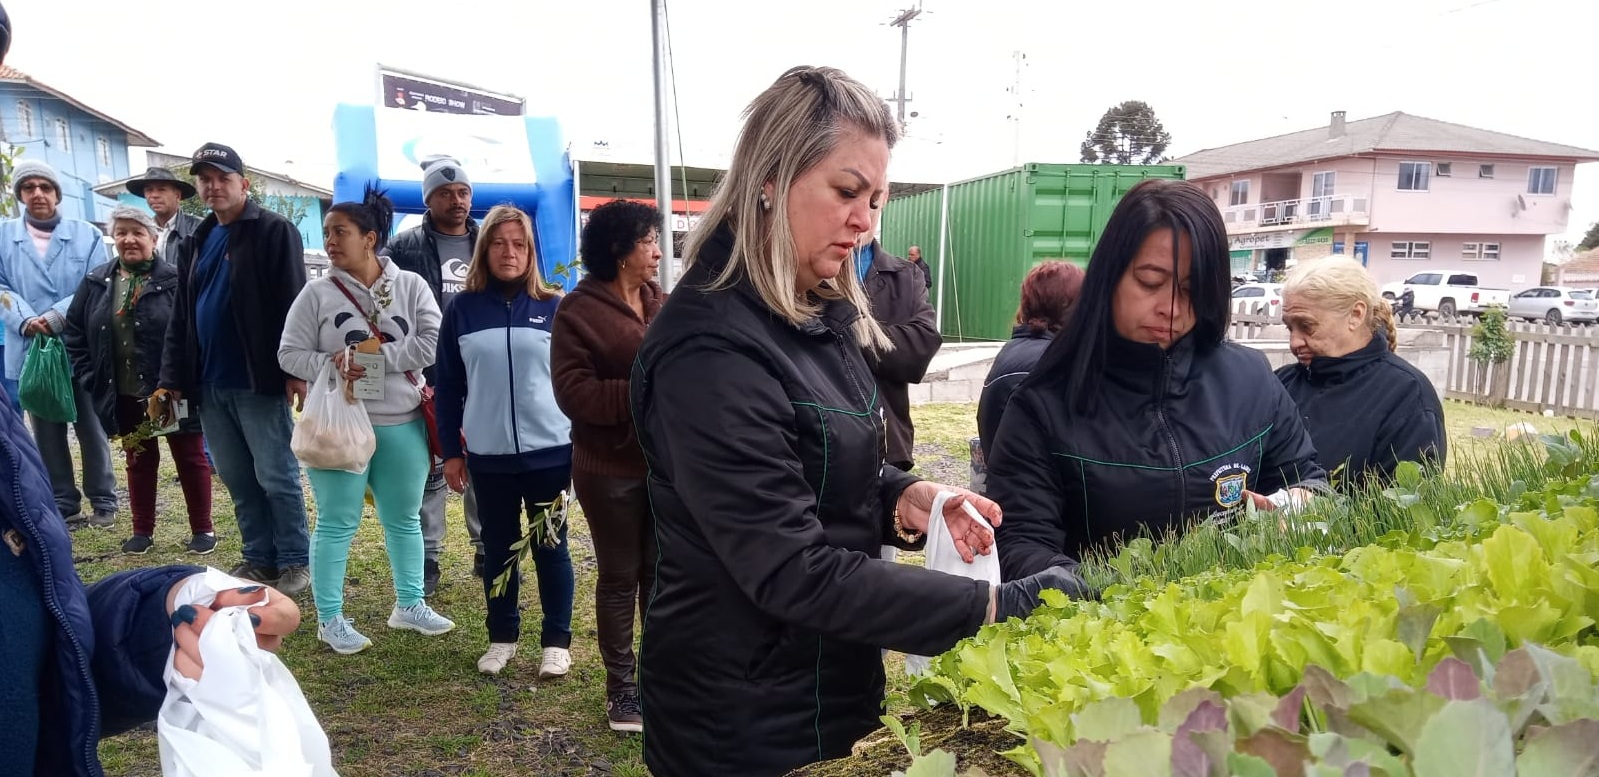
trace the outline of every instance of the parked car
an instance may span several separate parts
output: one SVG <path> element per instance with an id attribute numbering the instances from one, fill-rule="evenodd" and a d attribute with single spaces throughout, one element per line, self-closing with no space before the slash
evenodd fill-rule
<path id="1" fill-rule="evenodd" d="M 1283 284 L 1267 283 L 1245 283 L 1233 289 L 1232 296 L 1234 310 L 1239 310 L 1241 305 L 1244 313 L 1276 316 L 1281 313 L 1282 295 Z"/>
<path id="2" fill-rule="evenodd" d="M 1570 322 L 1592 323 L 1599 319 L 1599 304 L 1591 291 L 1563 287 L 1543 286 L 1525 290 L 1516 294 L 1509 299 L 1507 314 L 1514 318 L 1523 318 L 1531 321 L 1542 320 L 1550 324 L 1558 324 Z"/>
<path id="3" fill-rule="evenodd" d="M 1480 314 L 1493 305 L 1503 306 L 1508 303 L 1509 290 L 1479 287 L 1477 274 L 1451 270 L 1418 272 L 1401 282 L 1385 284 L 1382 288 L 1382 296 L 1389 301 L 1397 299 L 1407 287 L 1416 293 L 1412 309 L 1452 316 L 1461 313 Z"/>

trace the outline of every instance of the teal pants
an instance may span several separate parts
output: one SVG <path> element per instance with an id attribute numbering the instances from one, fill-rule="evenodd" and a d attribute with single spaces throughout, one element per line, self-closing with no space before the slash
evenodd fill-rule
<path id="1" fill-rule="evenodd" d="M 313 594 L 320 622 L 342 616 L 344 584 L 350 547 L 364 512 L 366 491 L 370 487 L 385 540 L 398 606 L 407 607 L 423 601 L 423 541 L 419 516 L 424 487 L 431 465 L 422 419 L 396 426 L 375 426 L 376 450 L 365 473 L 357 474 L 336 470 L 306 469 L 318 510 L 309 559 Z"/>

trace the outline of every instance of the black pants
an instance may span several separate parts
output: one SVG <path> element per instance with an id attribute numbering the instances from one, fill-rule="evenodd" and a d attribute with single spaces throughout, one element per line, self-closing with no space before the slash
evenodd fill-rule
<path id="1" fill-rule="evenodd" d="M 642 618 L 653 587 L 657 548 L 645 479 L 612 477 L 590 474 L 579 470 L 573 472 L 574 486 L 589 525 L 598 568 L 595 601 L 599 649 L 606 668 L 608 694 L 637 693 L 634 643 L 634 607 Z"/>
<path id="2" fill-rule="evenodd" d="M 519 572 L 513 569 L 503 597 L 491 596 L 495 580 L 510 566 L 515 554 L 510 547 L 525 535 L 523 515 L 537 515 L 543 508 L 536 505 L 553 501 L 560 492 L 569 488 L 571 472 L 568 466 L 513 474 L 471 473 L 476 496 L 485 556 L 483 582 L 487 607 L 486 623 L 490 642 L 515 644 L 519 639 L 521 622 Z M 536 546 L 533 556 L 543 618 L 540 641 L 542 647 L 569 648 L 571 639 L 571 620 L 575 582 L 569 553 L 566 528 L 563 524 L 556 547 Z"/>

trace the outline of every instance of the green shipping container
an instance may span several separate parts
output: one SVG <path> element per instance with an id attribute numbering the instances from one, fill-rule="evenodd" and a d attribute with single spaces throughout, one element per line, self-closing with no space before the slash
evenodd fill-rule
<path id="1" fill-rule="evenodd" d="M 941 330 L 947 340 L 1007 340 L 1010 336 L 1025 274 L 1043 260 L 1062 259 L 1085 266 L 1114 206 L 1130 187 L 1149 178 L 1184 179 L 1185 167 L 1178 165 L 1133 166 L 1041 164 L 1036 163 L 889 201 L 882 218 L 881 239 L 886 250 L 903 257 L 910 245 L 918 245 L 934 276 L 933 304 L 940 307 Z M 947 246 L 942 246 L 940 226 L 946 191 L 948 195 Z"/>

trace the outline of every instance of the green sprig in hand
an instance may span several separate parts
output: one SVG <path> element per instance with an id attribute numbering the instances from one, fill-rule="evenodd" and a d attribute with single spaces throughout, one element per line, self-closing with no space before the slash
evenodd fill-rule
<path id="1" fill-rule="evenodd" d="M 499 598 L 505 594 L 513 575 L 517 573 L 522 563 L 531 561 L 534 552 L 537 547 L 557 547 L 568 518 L 568 509 L 572 500 L 567 490 L 562 490 L 558 496 L 550 502 L 536 504 L 539 510 L 530 517 L 527 534 L 511 546 L 514 556 L 508 565 L 494 580 L 490 590 L 490 598 Z"/>

